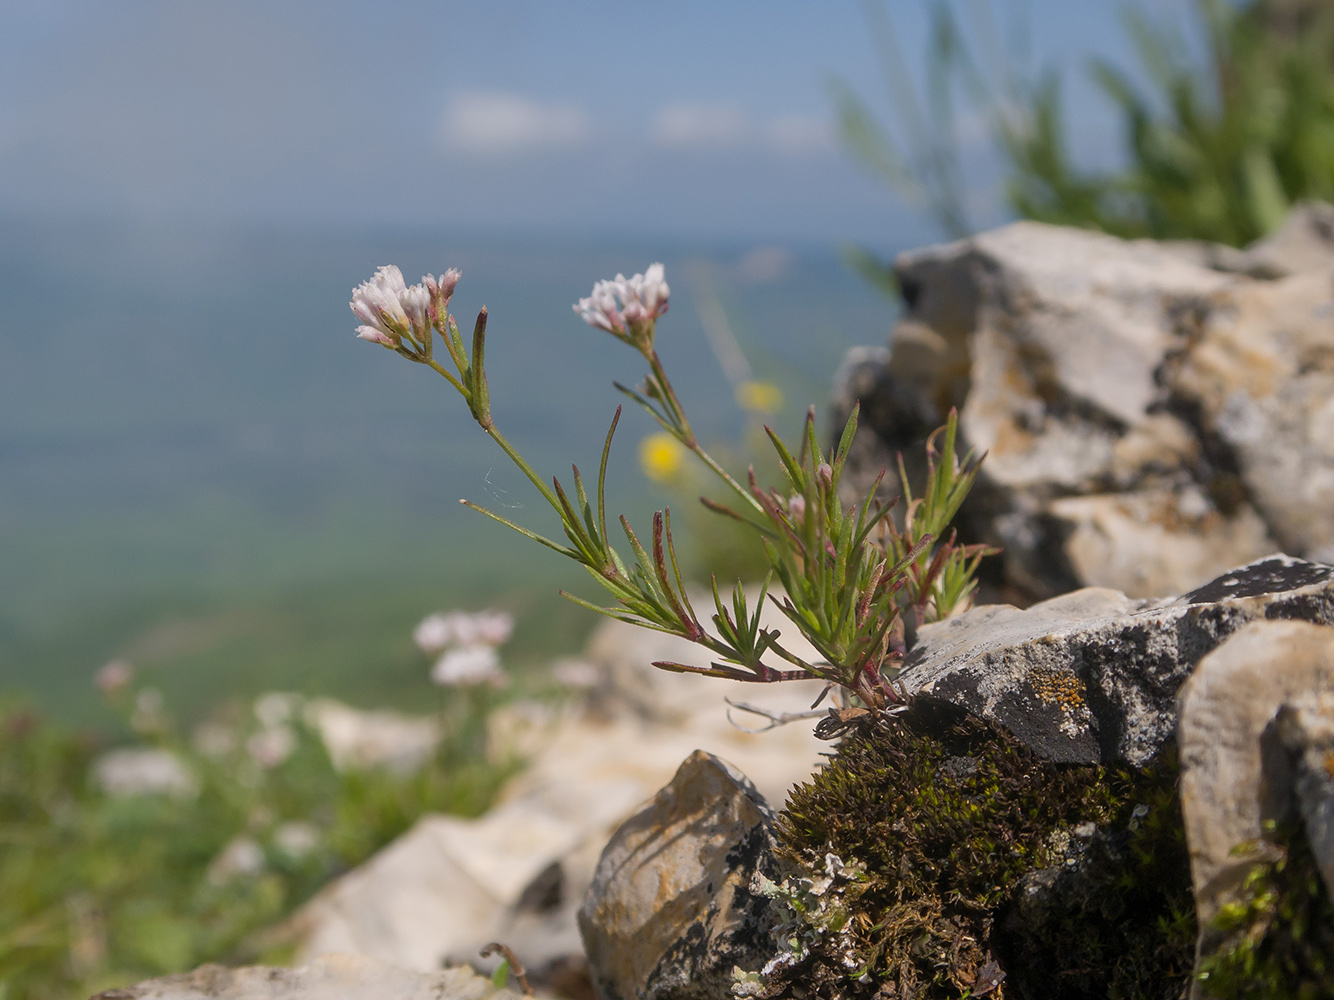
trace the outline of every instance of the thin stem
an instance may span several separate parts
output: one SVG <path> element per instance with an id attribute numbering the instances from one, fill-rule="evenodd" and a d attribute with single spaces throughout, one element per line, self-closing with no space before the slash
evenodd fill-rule
<path id="1" fill-rule="evenodd" d="M 762 505 L 712 458 L 697 440 L 671 383 L 654 348 L 650 347 L 643 352 L 664 393 L 664 402 L 671 411 L 680 428 L 681 443 L 690 450 L 754 509 L 762 515 L 767 515 Z"/>

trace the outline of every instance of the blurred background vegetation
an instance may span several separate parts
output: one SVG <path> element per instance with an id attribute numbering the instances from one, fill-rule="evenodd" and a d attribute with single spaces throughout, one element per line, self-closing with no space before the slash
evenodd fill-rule
<path id="1" fill-rule="evenodd" d="M 1103 59 L 1094 60 L 1088 70 L 1119 115 L 1124 161 L 1116 169 L 1081 169 L 1069 145 L 1062 75 L 1026 64 L 1026 25 L 1013 9 L 1004 25 L 990 2 L 959 5 L 937 0 L 931 5 L 932 41 L 924 80 L 916 82 L 905 72 L 892 18 L 883 0 L 866 0 L 867 18 L 877 49 L 888 96 L 888 116 L 877 116 L 871 103 L 842 83 L 834 87 L 840 122 L 849 149 L 863 165 L 931 213 L 946 233 L 958 237 L 974 230 L 964 152 L 969 132 L 984 127 L 1002 154 L 1005 197 L 1015 217 L 1096 229 L 1126 238 L 1201 239 L 1242 246 L 1273 230 L 1298 200 L 1334 198 L 1334 5 L 1327 0 L 1192 0 L 1184 21 L 1175 5 L 1123 5 L 1122 16 L 1140 63 L 1133 74 Z"/>

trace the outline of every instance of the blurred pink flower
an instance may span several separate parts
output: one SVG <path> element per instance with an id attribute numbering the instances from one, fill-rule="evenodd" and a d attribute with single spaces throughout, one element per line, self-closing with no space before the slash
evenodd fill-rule
<path id="1" fill-rule="evenodd" d="M 118 693 L 129 685 L 133 681 L 134 669 L 129 662 L 122 660 L 112 660 L 98 670 L 94 676 L 94 683 L 103 694 L 110 697 Z"/>
<path id="2" fill-rule="evenodd" d="M 428 654 L 438 653 L 452 645 L 466 646 L 482 644 L 499 647 L 508 640 L 513 630 L 514 622 L 512 616 L 502 611 L 487 609 L 473 613 L 458 611 L 430 614 L 414 629 L 413 638 L 417 645 Z"/>

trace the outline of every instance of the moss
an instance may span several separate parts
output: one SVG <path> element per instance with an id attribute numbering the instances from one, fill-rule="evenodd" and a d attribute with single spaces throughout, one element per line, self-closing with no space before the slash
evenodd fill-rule
<path id="1" fill-rule="evenodd" d="M 1167 759 L 1148 770 L 1055 764 L 1039 757 L 1006 731 L 956 710 L 919 703 L 892 723 L 869 726 L 845 738 L 828 767 L 793 792 L 779 826 L 786 859 L 816 874 L 829 853 L 866 866 L 867 880 L 857 888 L 855 911 L 839 940 L 817 941 L 802 962 L 777 970 L 766 985 L 765 996 L 921 998 L 1018 997 L 1027 982 L 1042 997 L 1177 997 L 1188 981 L 1195 931 L 1173 763 Z M 855 950 L 857 969 L 849 973 L 848 946 Z"/>
<path id="2" fill-rule="evenodd" d="M 1235 901 L 1224 906 L 1209 928 L 1219 936 L 1212 954 L 1203 958 L 1201 966 L 1209 994 L 1218 1000 L 1313 1000 L 1334 996 L 1334 911 L 1308 843 L 1297 824 L 1271 827 L 1265 843 L 1272 858 L 1256 863 Z"/>

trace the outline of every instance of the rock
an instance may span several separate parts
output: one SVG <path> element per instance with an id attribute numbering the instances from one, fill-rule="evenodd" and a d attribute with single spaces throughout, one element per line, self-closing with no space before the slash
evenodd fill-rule
<path id="1" fill-rule="evenodd" d="M 497 751 L 524 750 L 528 767 L 510 781 L 491 810 L 477 819 L 431 815 L 354 871 L 331 883 L 272 936 L 293 945 L 301 962 L 329 952 L 361 953 L 408 969 L 432 970 L 445 960 L 489 967 L 476 952 L 490 941 L 504 941 L 538 980 L 584 962 L 575 914 L 609 836 L 675 775 L 683 759 L 699 748 L 724 757 L 742 767 L 769 801 L 784 802 L 791 785 L 808 778 L 829 746 L 813 737 L 810 723 L 790 725 L 756 736 L 731 724 L 729 712 L 745 725 L 763 725 L 762 719 L 728 708 L 727 697 L 780 713 L 806 710 L 824 687 L 818 682 L 754 685 L 668 673 L 649 666 L 653 660 L 689 660 L 697 654 L 689 642 L 609 620 L 596 629 L 582 658 L 585 672 L 600 678 L 586 700 L 540 713 L 523 704 L 498 714 L 487 736 Z M 765 624 L 776 626 L 769 608 Z"/>
<path id="2" fill-rule="evenodd" d="M 304 710 L 305 722 L 319 733 L 334 767 L 341 771 L 382 767 L 400 773 L 411 773 L 419 770 L 434 750 L 441 738 L 438 721 L 430 717 L 413 717 L 389 710 L 359 710 L 329 697 L 309 701 Z"/>
<path id="3" fill-rule="evenodd" d="M 1056 761 L 1087 763 L 1118 761 L 1144 765 L 1176 730 L 1178 690 L 1203 656 L 1251 620 L 1292 618 L 1334 626 L 1334 567 L 1274 555 L 1235 570 L 1182 597 L 1136 601 L 1117 591 L 1089 587 L 1021 610 L 1007 605 L 981 606 L 921 629 L 899 678 L 908 690 L 918 696 L 944 701 L 1004 726 L 1038 752 Z"/>
<path id="4" fill-rule="evenodd" d="M 1321 873 L 1327 895 L 1334 899 L 1334 691 L 1315 691 L 1306 693 L 1280 709 L 1276 717 L 1276 725 L 1280 740 L 1291 756 L 1295 773 L 1294 789 L 1304 831 Z M 1326 637 L 1334 654 L 1334 636 Z"/>
<path id="5" fill-rule="evenodd" d="M 362 956 L 329 955 L 296 969 L 257 966 L 237 968 L 208 964 L 188 973 L 150 980 L 126 988 L 109 990 L 95 996 L 91 1000 L 386 1000 L 519 1000 L 523 995 L 508 989 L 498 989 L 488 980 L 463 967 L 427 973 L 406 971 Z"/>
<path id="6" fill-rule="evenodd" d="M 961 442 L 989 455 L 959 522 L 967 539 L 1002 545 L 1006 581 L 1030 601 L 1088 585 L 1114 588 L 1135 597 L 1187 591 L 1228 569 L 1280 548 L 1314 560 L 1334 556 L 1334 206 L 1310 205 L 1296 212 L 1281 232 L 1247 250 L 1115 239 L 1105 234 L 1020 222 L 953 243 L 900 254 L 895 266 L 906 305 L 884 364 L 866 350 L 848 358 L 835 391 L 837 424 L 859 399 L 864 417 L 845 480 L 848 501 L 902 450 L 911 461 L 925 432 L 943 422 L 950 406 L 959 406 Z"/>
<path id="7" fill-rule="evenodd" d="M 1318 754 L 1317 767 L 1322 767 L 1328 719 L 1322 725 L 1309 713 L 1309 704 L 1299 699 L 1334 694 L 1334 630 L 1297 620 L 1252 622 L 1203 660 L 1180 693 L 1181 798 L 1200 925 L 1204 926 L 1231 897 L 1263 851 L 1264 821 L 1283 819 L 1293 807 L 1293 775 L 1285 756 L 1274 752 L 1273 723 L 1286 703 L 1307 704 L 1307 709 L 1288 714 L 1288 739 Z M 1319 786 L 1307 781 L 1308 794 L 1320 815 L 1329 807 L 1320 800 Z"/>
<path id="8" fill-rule="evenodd" d="M 101 755 L 93 762 L 91 773 L 93 782 L 105 793 L 114 797 L 145 795 L 163 795 L 183 799 L 192 798 L 198 794 L 199 786 L 198 778 L 176 754 L 159 748 L 137 747 L 112 750 Z"/>
<path id="9" fill-rule="evenodd" d="M 622 825 L 605 848 L 578 917 L 595 985 L 602 1000 L 711 1000 L 729 993 L 733 967 L 756 968 L 776 952 L 772 929 L 778 917 L 767 898 L 750 892 L 751 879 L 757 871 L 772 879 L 778 872 L 773 857 L 772 813 L 752 784 L 729 764 L 709 754 L 697 751 L 682 764 L 675 777 L 644 809 Z"/>

